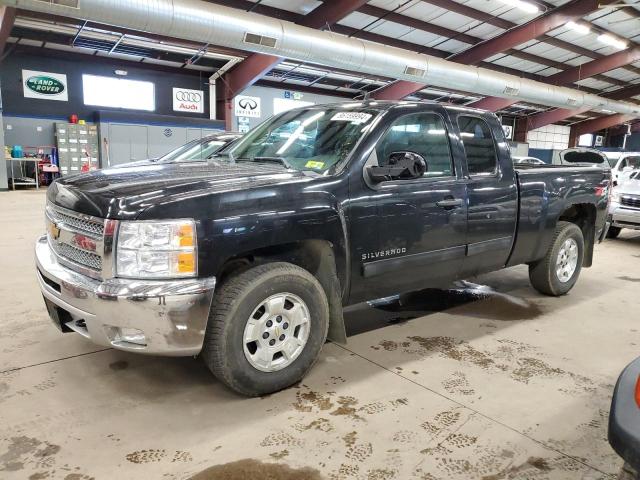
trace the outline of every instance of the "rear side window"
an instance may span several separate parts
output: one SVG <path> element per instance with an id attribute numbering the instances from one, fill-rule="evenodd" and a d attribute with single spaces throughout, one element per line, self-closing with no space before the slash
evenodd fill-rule
<path id="1" fill-rule="evenodd" d="M 497 155 L 493 139 L 489 125 L 483 120 L 477 117 L 463 116 L 458 116 L 458 123 L 461 134 L 461 139 L 464 145 L 467 160 L 469 176 L 486 175 L 492 175 L 496 173 L 497 169 Z"/>

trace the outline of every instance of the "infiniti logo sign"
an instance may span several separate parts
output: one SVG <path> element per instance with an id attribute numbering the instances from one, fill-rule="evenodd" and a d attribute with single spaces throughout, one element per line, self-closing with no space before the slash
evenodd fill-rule
<path id="1" fill-rule="evenodd" d="M 235 107 L 234 112 L 236 117 L 240 117 L 261 118 L 261 97 L 245 96 L 236 96 L 234 101 Z"/>
<path id="2" fill-rule="evenodd" d="M 254 99 L 248 98 L 243 98 L 239 100 L 238 105 L 243 109 L 251 110 L 255 110 L 258 108 L 258 104 Z"/>

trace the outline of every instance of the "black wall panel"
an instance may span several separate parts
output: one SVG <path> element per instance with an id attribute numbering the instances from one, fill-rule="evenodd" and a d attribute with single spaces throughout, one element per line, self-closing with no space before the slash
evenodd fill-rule
<path id="1" fill-rule="evenodd" d="M 161 67 L 122 60 L 43 49 L 17 46 L 0 65 L 0 72 L 4 115 L 43 117 L 65 119 L 76 113 L 81 120 L 94 121 L 96 111 L 136 112 L 135 110 L 117 109 L 83 105 L 82 74 L 88 74 L 115 77 L 114 70 L 119 69 L 128 71 L 127 79 L 149 81 L 155 83 L 156 111 L 147 113 L 205 119 L 209 118 L 208 78 L 211 73 L 175 69 L 168 67 Z M 63 74 L 67 75 L 69 101 L 65 102 L 61 101 L 24 98 L 22 83 L 22 69 L 26 69 Z M 172 102 L 172 87 L 203 90 L 205 111 L 201 114 L 188 112 L 174 112 Z"/>

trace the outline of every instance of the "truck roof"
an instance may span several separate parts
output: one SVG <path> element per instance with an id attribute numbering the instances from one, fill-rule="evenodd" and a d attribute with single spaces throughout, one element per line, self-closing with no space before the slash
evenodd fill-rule
<path id="1" fill-rule="evenodd" d="M 343 109 L 351 107 L 356 108 L 364 108 L 382 111 L 386 111 L 394 108 L 401 107 L 430 106 L 428 105 L 444 107 L 446 109 L 471 113 L 482 114 L 489 113 L 485 110 L 464 106 L 443 103 L 427 100 L 411 101 L 413 100 L 400 100 L 396 101 L 388 100 L 363 100 L 361 101 L 319 104 L 293 109 L 307 109 L 330 108 Z"/>

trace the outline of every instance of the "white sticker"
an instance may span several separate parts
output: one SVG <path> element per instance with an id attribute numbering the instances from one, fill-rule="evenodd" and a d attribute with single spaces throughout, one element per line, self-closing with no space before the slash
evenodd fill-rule
<path id="1" fill-rule="evenodd" d="M 358 112 L 339 112 L 330 119 L 333 121 L 347 121 L 355 123 L 363 123 L 369 120 L 372 115 L 368 113 Z"/>

